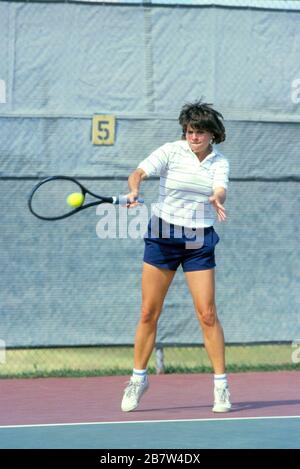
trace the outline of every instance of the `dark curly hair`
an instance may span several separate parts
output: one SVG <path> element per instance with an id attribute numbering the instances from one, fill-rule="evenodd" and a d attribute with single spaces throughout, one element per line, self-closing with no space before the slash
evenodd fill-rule
<path id="1" fill-rule="evenodd" d="M 223 117 L 221 113 L 212 108 L 212 104 L 204 103 L 197 101 L 193 103 L 188 103 L 183 106 L 180 113 L 179 118 L 179 123 L 182 127 L 183 134 L 182 136 L 185 140 L 185 136 L 187 129 L 188 125 L 197 130 L 202 130 L 207 131 L 213 134 L 213 143 L 217 144 L 225 141 L 226 136 L 225 132 L 225 128 L 222 121 Z"/>

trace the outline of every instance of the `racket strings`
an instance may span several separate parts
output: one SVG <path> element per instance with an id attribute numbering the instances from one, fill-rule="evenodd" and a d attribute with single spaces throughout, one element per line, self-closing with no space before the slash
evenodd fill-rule
<path id="1" fill-rule="evenodd" d="M 31 207 L 34 213 L 40 217 L 51 218 L 61 217 L 77 208 L 69 205 L 67 201 L 69 194 L 82 193 L 80 186 L 73 181 L 65 180 L 51 180 L 40 185 L 33 195 L 31 201 Z"/>

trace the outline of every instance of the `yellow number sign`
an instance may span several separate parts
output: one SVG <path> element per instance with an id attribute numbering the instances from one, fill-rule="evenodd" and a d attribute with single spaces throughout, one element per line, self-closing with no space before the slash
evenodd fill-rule
<path id="1" fill-rule="evenodd" d="M 92 138 L 92 143 L 95 145 L 113 145 L 115 141 L 115 116 L 111 115 L 93 115 Z"/>

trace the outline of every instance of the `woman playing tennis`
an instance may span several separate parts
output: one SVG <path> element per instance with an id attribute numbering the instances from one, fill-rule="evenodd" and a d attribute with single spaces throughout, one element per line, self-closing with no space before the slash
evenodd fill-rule
<path id="1" fill-rule="evenodd" d="M 165 297 L 179 265 L 182 266 L 203 334 L 205 347 L 214 371 L 214 403 L 212 408 L 213 412 L 228 412 L 231 407 L 225 367 L 225 351 L 223 330 L 218 318 L 215 303 L 215 261 L 214 250 L 219 238 L 213 227 L 217 215 L 219 221 L 223 221 L 227 218 L 224 206 L 228 184 L 229 164 L 227 159 L 212 146 L 225 140 L 225 130 L 222 120 L 223 116 L 209 104 L 199 102 L 183 105 L 178 120 L 182 128 L 183 139 L 161 146 L 142 161 L 128 179 L 129 191 L 128 198 L 130 207 L 136 206 L 141 181 L 153 175 L 160 175 L 159 201 L 152 208 L 152 215 L 145 238 L 145 247 L 142 277 L 142 296 L 141 315 L 136 331 L 134 353 L 134 369 L 128 385 L 125 390 L 121 406 L 123 411 L 132 411 L 137 408 L 140 399 L 149 386 L 147 371 L 147 365 L 155 344 L 157 325 Z"/>

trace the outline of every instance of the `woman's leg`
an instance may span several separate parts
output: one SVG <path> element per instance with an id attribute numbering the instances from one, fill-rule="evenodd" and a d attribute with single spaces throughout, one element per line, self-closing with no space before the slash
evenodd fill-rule
<path id="1" fill-rule="evenodd" d="M 227 379 L 225 373 L 225 352 L 224 337 L 222 327 L 218 319 L 215 304 L 215 292 L 214 269 L 209 270 L 186 272 L 187 283 L 191 292 L 199 321 L 203 331 L 205 347 L 213 367 L 215 375 L 214 378 L 214 399 L 213 412 L 227 412 L 231 410 L 230 395 L 227 383 Z"/>
<path id="2" fill-rule="evenodd" d="M 134 353 L 134 366 L 133 375 L 124 393 L 121 405 L 122 410 L 128 412 L 136 409 L 142 396 L 148 388 L 149 385 L 146 371 L 147 365 L 155 343 L 157 324 L 158 319 L 161 312 L 165 296 L 176 272 L 165 269 L 161 269 L 144 262 L 142 278 L 142 299 L 141 316 L 136 331 Z"/>
<path id="3" fill-rule="evenodd" d="M 208 270 L 204 270 L 188 272 L 185 272 L 187 283 L 193 298 L 195 308 L 204 336 L 204 342 L 206 350 L 216 375 L 221 375 L 225 373 L 225 351 L 223 330 L 217 316 L 215 301 L 215 284 L 214 269 L 210 269 Z"/>
<path id="4" fill-rule="evenodd" d="M 170 270 L 158 268 L 148 263 L 143 263 L 142 284 L 142 297 L 141 316 L 136 331 L 134 353 L 134 368 L 141 370 L 146 368 L 155 343 L 157 324 L 162 308 L 165 296 L 176 272 Z"/>

